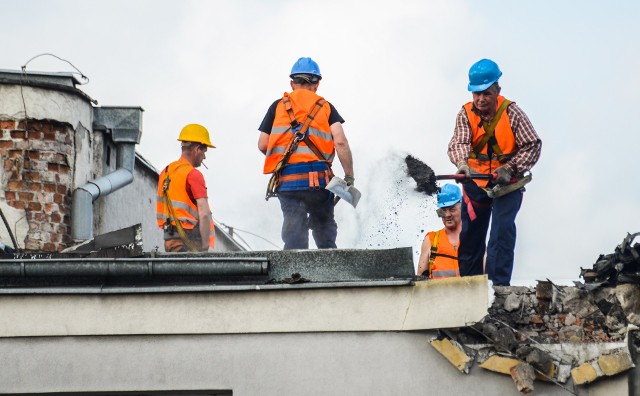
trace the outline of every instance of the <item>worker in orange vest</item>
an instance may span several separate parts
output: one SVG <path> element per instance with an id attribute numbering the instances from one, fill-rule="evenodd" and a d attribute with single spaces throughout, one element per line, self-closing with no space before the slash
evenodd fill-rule
<path id="1" fill-rule="evenodd" d="M 182 129 L 178 139 L 181 143 L 182 152 L 181 157 L 164 168 L 159 177 L 156 203 L 157 221 L 158 226 L 164 231 L 164 246 L 166 252 L 198 252 L 207 251 L 214 248 L 215 242 L 215 229 L 211 214 L 205 180 L 201 172 L 196 168 L 200 166 L 205 158 L 208 148 L 216 148 L 211 143 L 208 130 L 203 125 L 189 124 Z"/>
<path id="2" fill-rule="evenodd" d="M 459 236 L 462 227 L 461 218 L 461 208 L 462 192 L 458 186 L 451 184 L 445 184 L 437 195 L 437 215 L 442 218 L 444 226 L 441 230 L 429 232 L 424 238 L 418 263 L 418 267 L 417 274 L 430 277 L 435 279 L 453 277 L 459 276 L 458 256 Z"/>
<path id="3" fill-rule="evenodd" d="M 334 219 L 334 195 L 325 188 L 333 176 L 331 166 L 336 153 L 345 173 L 344 181 L 350 186 L 355 182 L 352 154 L 342 126 L 344 120 L 334 106 L 316 93 L 322 78 L 318 64 L 309 57 L 301 57 L 293 66 L 290 74 L 292 91 L 272 103 L 259 128 L 260 134 L 257 148 L 265 155 L 264 174 L 272 174 L 266 197 L 278 196 L 284 220 L 281 234 L 284 242 L 284 249 L 308 249 L 310 229 L 318 248 L 336 248 L 337 225 Z"/>
<path id="4" fill-rule="evenodd" d="M 497 80 L 503 75 L 497 64 L 490 59 L 483 59 L 470 66 L 468 90 L 472 93 L 472 101 L 464 105 L 457 115 L 455 129 L 448 147 L 448 155 L 452 163 L 457 166 L 457 173 L 464 174 L 467 178 L 463 183 L 462 228 L 460 239 L 461 244 L 458 253 L 460 276 L 487 274 L 494 285 L 510 286 L 516 241 L 516 229 L 515 220 L 523 199 L 524 185 L 532 178 L 526 174 L 537 162 L 541 153 L 541 141 L 530 120 L 520 107 L 500 94 L 502 90 Z M 492 180 L 470 179 L 474 175 L 498 175 Z M 491 230 L 487 244 L 486 238 L 489 226 Z M 482 268 L 486 250 L 486 268 Z"/>

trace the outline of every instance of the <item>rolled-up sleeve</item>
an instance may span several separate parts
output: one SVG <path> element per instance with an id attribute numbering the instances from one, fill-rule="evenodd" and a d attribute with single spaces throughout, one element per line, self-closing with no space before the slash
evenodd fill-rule
<path id="1" fill-rule="evenodd" d="M 448 145 L 448 155 L 451 162 L 457 166 L 462 161 L 466 162 L 467 161 L 471 146 L 471 139 L 472 133 L 466 113 L 464 109 L 461 109 L 456 118 L 456 124 L 454 129 L 454 133 Z"/>

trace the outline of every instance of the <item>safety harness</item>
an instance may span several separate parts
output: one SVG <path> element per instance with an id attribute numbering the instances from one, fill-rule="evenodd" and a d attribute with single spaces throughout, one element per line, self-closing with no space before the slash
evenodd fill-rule
<path id="1" fill-rule="evenodd" d="M 175 214 L 175 211 L 171 200 L 168 193 L 169 186 L 171 181 L 169 175 L 169 165 L 165 169 L 165 177 L 163 181 L 163 202 L 165 206 L 169 211 L 169 215 L 166 220 L 164 226 L 164 230 L 167 231 L 171 225 L 172 218 L 175 223 L 175 226 L 181 239 L 191 252 L 198 252 L 199 250 L 194 244 L 187 236 L 181 223 Z M 187 164 L 182 164 L 175 168 L 178 169 Z"/>
<path id="2" fill-rule="evenodd" d="M 483 137 L 472 149 L 469 154 L 469 158 L 476 159 L 481 156 L 481 152 L 488 143 L 489 143 L 493 152 L 496 156 L 498 161 L 502 163 L 506 162 L 510 158 L 504 154 L 499 146 L 495 137 L 495 129 L 503 113 L 512 101 L 505 99 L 497 110 L 495 115 L 490 122 L 483 120 L 482 123 L 485 133 Z"/>
<path id="3" fill-rule="evenodd" d="M 456 260 L 457 262 L 458 258 L 457 257 L 445 254 L 439 253 L 437 252 L 438 248 L 438 242 L 441 230 L 435 232 L 434 238 L 431 245 L 429 263 L 428 262 L 427 276 L 430 277 L 432 276 L 433 265 L 435 261 L 436 257 L 444 257 Z"/>
<path id="4" fill-rule="evenodd" d="M 330 165 L 324 155 L 311 140 L 308 135 L 308 128 L 318 112 L 326 102 L 323 98 L 318 100 L 302 124 L 296 119 L 289 97 L 283 97 L 283 103 L 291 121 L 289 129 L 292 133 L 292 139 L 282 157 L 278 162 L 272 175 L 269 181 L 265 198 L 267 200 L 272 197 L 277 196 L 277 189 L 280 184 L 284 182 L 308 179 L 310 188 L 320 188 L 319 178 L 325 178 L 326 184 L 333 176 Z M 281 175 L 282 169 L 287 165 L 290 158 L 297 148 L 300 142 L 304 142 L 309 149 L 322 161 L 327 163 L 329 167 L 325 172 L 309 172 L 308 175 L 303 174 Z"/>

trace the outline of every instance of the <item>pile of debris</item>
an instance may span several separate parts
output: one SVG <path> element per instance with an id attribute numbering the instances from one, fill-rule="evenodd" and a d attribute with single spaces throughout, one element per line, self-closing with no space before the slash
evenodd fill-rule
<path id="1" fill-rule="evenodd" d="M 587 384 L 603 377 L 616 375 L 635 367 L 629 348 L 639 349 L 640 332 L 636 331 L 640 325 L 640 244 L 631 245 L 633 240 L 639 233 L 628 235 L 612 254 L 600 256 L 592 270 L 582 270 L 581 275 L 587 284 L 576 282 L 576 287 L 556 285 L 550 281 L 539 281 L 536 287 L 494 287 L 494 300 L 486 317 L 475 325 L 455 330 L 440 330 L 440 335 L 430 343 L 462 372 L 467 373 L 475 362 L 483 369 L 511 375 L 519 391 L 526 393 L 533 391 L 533 380 L 551 381 L 573 393 L 564 384 L 571 378 L 574 386 Z"/>
<path id="2" fill-rule="evenodd" d="M 629 283 L 640 284 L 640 243 L 636 243 L 632 246 L 634 240 L 640 233 L 628 234 L 620 245 L 616 247 L 614 253 L 600 256 L 594 265 L 592 269 L 581 269 L 580 275 L 585 281 L 585 285 L 579 285 L 577 286 L 587 290 L 592 290 L 604 285 L 613 285 L 621 283 Z"/>

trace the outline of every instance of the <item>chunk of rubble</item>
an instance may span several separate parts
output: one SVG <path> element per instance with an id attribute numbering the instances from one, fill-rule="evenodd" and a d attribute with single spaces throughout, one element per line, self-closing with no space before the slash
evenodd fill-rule
<path id="1" fill-rule="evenodd" d="M 522 393 L 526 394 L 531 392 L 535 389 L 533 383 L 535 379 L 535 371 L 533 367 L 527 363 L 521 362 L 513 368 L 511 368 L 510 373 L 513 380 L 518 390 Z"/>
<path id="2" fill-rule="evenodd" d="M 442 339 L 435 339 L 431 340 L 430 344 L 452 364 L 460 371 L 468 375 L 471 365 L 473 364 L 473 360 L 470 356 L 466 354 L 462 346 L 458 342 L 444 338 Z"/>
<path id="3" fill-rule="evenodd" d="M 582 385 L 590 383 L 604 376 L 613 376 L 635 367 L 628 350 L 623 349 L 619 349 L 606 354 L 600 355 L 597 359 L 584 363 L 577 367 L 571 370 L 571 375 L 576 385 Z"/>

